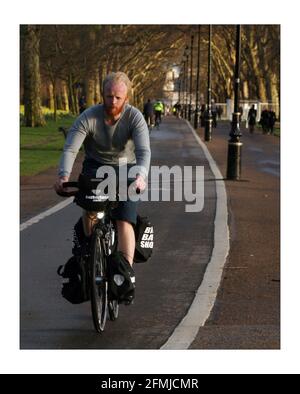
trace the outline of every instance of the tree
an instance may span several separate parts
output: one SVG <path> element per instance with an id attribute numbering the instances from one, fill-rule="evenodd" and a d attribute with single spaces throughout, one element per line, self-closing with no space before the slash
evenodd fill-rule
<path id="1" fill-rule="evenodd" d="M 21 42 L 23 46 L 23 57 L 24 55 L 23 64 L 24 70 L 23 74 L 24 92 L 24 104 L 25 110 L 24 114 L 25 120 L 25 125 L 29 127 L 36 127 L 45 125 L 45 121 L 42 113 L 40 93 L 41 87 L 39 56 L 40 32 L 40 26 L 24 25 L 21 28 Z"/>
<path id="2" fill-rule="evenodd" d="M 133 83 L 133 104 L 141 107 L 143 100 L 161 96 L 167 70 L 176 64 L 180 66 L 185 48 L 191 42 L 190 35 L 198 33 L 198 27 L 194 25 L 43 25 L 35 32 L 36 40 L 40 39 L 40 60 L 43 91 L 48 93 L 47 101 L 53 103 L 54 112 L 58 102 L 74 114 L 78 113 L 78 97 L 83 93 L 89 106 L 100 102 L 100 91 L 104 77 L 111 71 L 125 71 Z M 241 86 L 241 99 L 267 100 L 275 102 L 279 101 L 279 72 L 280 64 L 279 25 L 244 25 L 242 29 Z M 212 93 L 216 101 L 222 102 L 233 96 L 233 78 L 235 59 L 235 25 L 214 25 L 212 43 Z M 207 57 L 208 31 L 207 26 L 201 26 L 200 85 L 200 93 L 205 95 L 207 80 Z M 196 79 L 196 62 L 192 70 L 187 70 Z M 194 46 L 194 58 L 196 59 L 196 46 Z M 37 29 L 33 25 L 31 29 Z"/>

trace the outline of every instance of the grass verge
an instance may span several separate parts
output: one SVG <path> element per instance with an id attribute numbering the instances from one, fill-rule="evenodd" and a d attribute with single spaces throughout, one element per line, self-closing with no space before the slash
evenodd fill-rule
<path id="1" fill-rule="evenodd" d="M 25 176 L 34 175 L 47 169 L 58 165 L 58 162 L 61 155 L 65 140 L 63 134 L 57 130 L 61 126 L 69 128 L 73 123 L 76 117 L 68 115 L 63 115 L 58 118 L 57 122 L 49 118 L 45 127 L 41 127 L 33 128 L 21 126 L 20 129 L 20 175 Z"/>

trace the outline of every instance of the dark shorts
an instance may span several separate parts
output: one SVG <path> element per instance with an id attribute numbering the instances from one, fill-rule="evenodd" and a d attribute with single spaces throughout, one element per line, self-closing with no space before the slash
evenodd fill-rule
<path id="1" fill-rule="evenodd" d="M 126 221 L 136 226 L 137 218 L 137 208 L 138 202 L 130 201 L 120 201 L 115 209 L 111 210 L 111 215 L 114 220 Z M 91 177 L 96 177 L 96 173 L 99 168 L 101 164 L 93 160 L 89 159 L 85 159 L 83 163 L 82 173 L 87 176 L 93 178 Z M 116 169 L 118 167 L 111 166 Z"/>

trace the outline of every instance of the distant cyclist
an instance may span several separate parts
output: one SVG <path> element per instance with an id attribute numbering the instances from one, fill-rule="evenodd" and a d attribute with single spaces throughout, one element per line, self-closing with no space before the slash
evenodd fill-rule
<path id="1" fill-rule="evenodd" d="M 68 182 L 75 159 L 82 144 L 84 144 L 85 152 L 85 159 L 83 163 L 82 174 L 92 178 L 96 177 L 97 170 L 102 166 L 110 166 L 116 170 L 123 163 L 128 163 L 128 169 L 136 164 L 140 170 L 135 181 L 135 187 L 143 191 L 146 187 L 146 180 L 150 165 L 150 156 L 151 156 L 148 127 L 142 114 L 138 109 L 128 104 L 128 95 L 131 89 L 131 82 L 125 73 L 118 72 L 108 75 L 103 81 L 103 94 L 104 104 L 100 104 L 90 107 L 79 116 L 69 131 L 59 166 L 59 177 L 54 186 L 56 191 L 63 191 L 62 183 Z M 132 201 L 120 201 L 118 207 L 112 211 L 112 217 L 116 220 L 118 235 L 118 248 L 132 267 L 135 248 L 135 237 L 134 228 L 137 218 L 137 203 Z M 93 225 L 97 219 L 96 212 L 83 211 L 83 217 L 75 225 L 75 237 L 80 238 L 78 247 L 80 248 L 88 243 L 92 230 Z"/>
<path id="2" fill-rule="evenodd" d="M 173 109 L 173 114 L 178 118 L 180 117 L 181 111 L 182 106 L 181 105 L 178 101 L 174 106 Z"/>
<path id="3" fill-rule="evenodd" d="M 163 114 L 164 108 L 163 103 L 159 100 L 158 100 L 154 103 L 155 119 L 155 125 L 158 126 L 161 122 L 162 116 L 162 112 Z"/>

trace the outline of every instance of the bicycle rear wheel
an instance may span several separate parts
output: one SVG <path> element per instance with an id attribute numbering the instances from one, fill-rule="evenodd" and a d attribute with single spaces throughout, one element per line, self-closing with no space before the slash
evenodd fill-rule
<path id="1" fill-rule="evenodd" d="M 97 332 L 103 332 L 104 330 L 107 318 L 107 309 L 108 305 L 107 296 L 107 288 L 108 286 L 106 272 L 106 259 L 105 252 L 102 246 L 100 236 L 96 233 L 92 242 L 91 249 L 91 271 L 91 306 L 94 325 Z"/>

